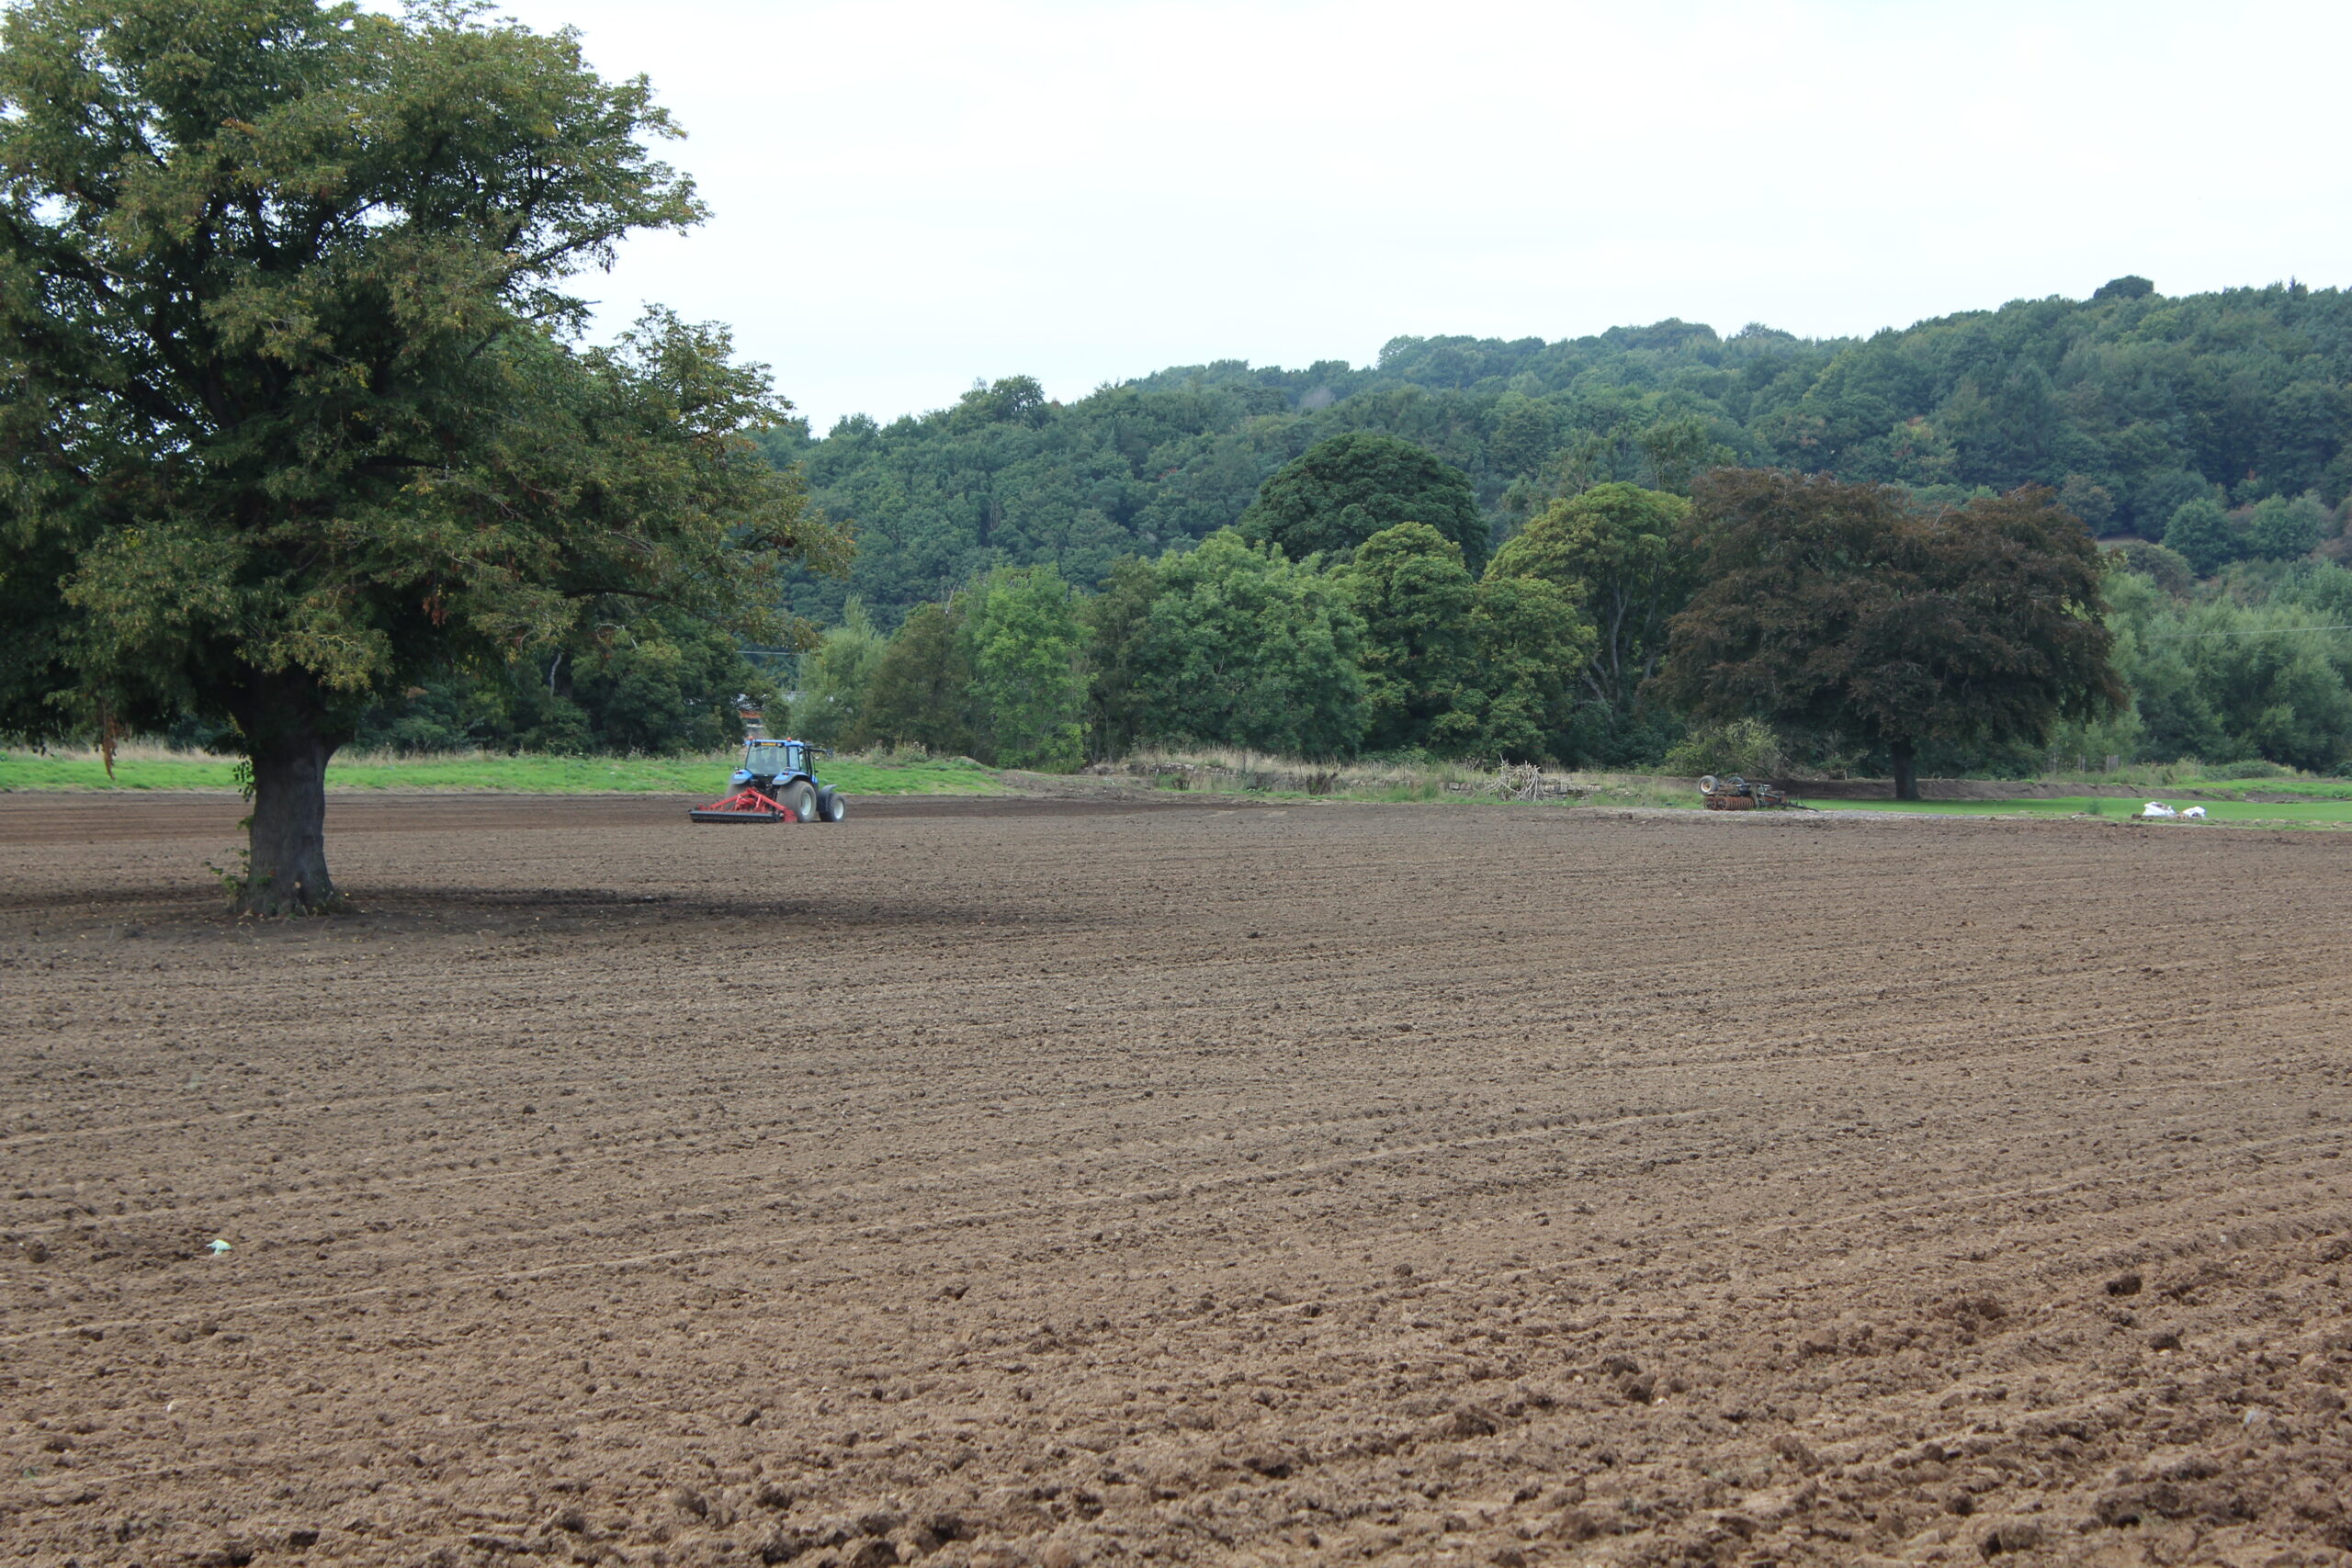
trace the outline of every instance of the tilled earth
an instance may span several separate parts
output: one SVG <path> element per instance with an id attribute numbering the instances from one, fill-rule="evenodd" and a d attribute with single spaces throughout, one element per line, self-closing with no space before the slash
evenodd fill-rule
<path id="1" fill-rule="evenodd" d="M 359 914 L 257 929 L 223 920 L 206 859 L 232 863 L 234 800 L 7 796 L 0 817 L 0 1561 L 94 1563 L 1075 1564 L 1088 1562 L 2352 1562 L 2352 1176 L 2351 837 L 2128 825 L 1606 813 L 1591 808 L 871 801 L 839 828 L 695 829 L 671 801 L 352 800 L 330 813 L 335 866 Z"/>

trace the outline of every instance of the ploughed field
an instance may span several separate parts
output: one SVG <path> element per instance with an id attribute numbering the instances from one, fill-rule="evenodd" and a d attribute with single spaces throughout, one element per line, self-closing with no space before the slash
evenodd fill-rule
<path id="1" fill-rule="evenodd" d="M 214 1563 L 1849 1562 L 1870 1561 L 2317 1563 L 2352 1562 L 2352 838 L 2083 824 L 1438 807 L 1053 801 L 860 803 L 843 827 L 692 828 L 673 800 L 338 801 L 331 851 L 359 915 L 255 929 L 225 922 L 205 859 L 232 864 L 233 798 L 0 797 L 0 1562 Z"/>

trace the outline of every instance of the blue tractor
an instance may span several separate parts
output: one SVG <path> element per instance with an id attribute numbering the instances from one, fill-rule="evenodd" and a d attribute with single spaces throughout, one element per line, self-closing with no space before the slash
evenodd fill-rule
<path id="1" fill-rule="evenodd" d="M 790 821 L 839 823 L 846 815 L 846 799 L 813 773 L 814 758 L 831 753 L 799 740 L 754 735 L 746 739 L 742 764 L 732 775 L 733 795 L 689 812 L 692 821 L 706 823 L 741 823 Z"/>

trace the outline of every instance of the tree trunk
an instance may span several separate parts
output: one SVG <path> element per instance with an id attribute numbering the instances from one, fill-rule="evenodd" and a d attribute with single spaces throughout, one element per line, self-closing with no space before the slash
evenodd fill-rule
<path id="1" fill-rule="evenodd" d="M 253 810 L 249 819 L 249 862 L 233 903 L 237 913 L 271 917 L 328 912 L 340 904 L 323 855 L 324 772 L 342 738 L 330 732 L 328 715 L 311 682 L 300 677 L 260 676 L 252 684 L 236 712 L 253 773 Z"/>
<path id="2" fill-rule="evenodd" d="M 1915 749 L 1909 741 L 1896 741 L 1891 745 L 1895 795 L 1896 800 L 1914 801 L 1920 799 L 1917 784 Z"/>

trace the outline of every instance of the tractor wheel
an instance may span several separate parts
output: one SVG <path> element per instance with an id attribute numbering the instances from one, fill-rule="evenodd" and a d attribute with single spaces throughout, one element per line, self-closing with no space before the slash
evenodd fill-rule
<path id="1" fill-rule="evenodd" d="M 807 780 L 797 780 L 786 787 L 779 797 L 780 803 L 792 811 L 796 818 L 802 823 L 818 820 L 818 804 L 816 793 Z"/>
<path id="2" fill-rule="evenodd" d="M 846 801 L 839 793 L 830 786 L 820 788 L 818 798 L 818 818 L 828 823 L 840 823 L 846 817 Z"/>

